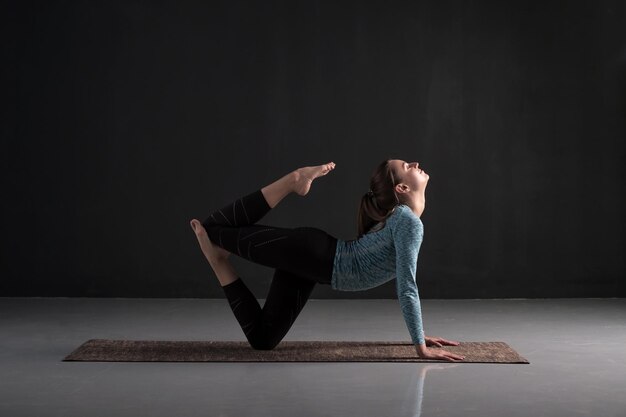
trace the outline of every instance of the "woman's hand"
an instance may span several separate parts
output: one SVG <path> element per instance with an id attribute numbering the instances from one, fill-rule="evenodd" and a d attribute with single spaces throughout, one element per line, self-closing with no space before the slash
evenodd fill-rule
<path id="1" fill-rule="evenodd" d="M 460 342 L 447 340 L 439 337 L 431 337 L 425 336 L 426 346 L 430 346 L 441 347 L 445 345 L 448 346 L 456 346 L 460 344 L 458 343 Z"/>
<path id="2" fill-rule="evenodd" d="M 464 359 L 466 357 L 455 354 L 439 349 L 430 349 L 424 344 L 416 344 L 416 350 L 419 357 L 425 359 L 429 359 L 444 360 L 452 362 L 459 361 Z"/>

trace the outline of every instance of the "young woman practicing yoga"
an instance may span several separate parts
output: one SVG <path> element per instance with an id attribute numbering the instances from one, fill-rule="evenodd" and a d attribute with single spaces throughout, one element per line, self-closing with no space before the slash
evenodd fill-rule
<path id="1" fill-rule="evenodd" d="M 202 223 L 195 218 L 190 222 L 202 250 L 222 286 L 231 308 L 250 344 L 255 349 L 272 350 L 288 332 L 308 299 L 316 283 L 329 285 L 338 291 L 358 291 L 376 287 L 395 278 L 398 297 L 406 324 L 419 357 L 452 361 L 464 358 L 441 349 L 429 349 L 428 346 L 459 345 L 456 341 L 424 336 L 419 295 L 416 283 L 417 258 L 423 235 L 423 226 L 420 217 L 425 207 L 425 190 L 429 177 L 416 162 L 410 163 L 397 159 L 389 159 L 379 164 L 370 180 L 370 190 L 362 197 L 358 217 L 358 238 L 349 241 L 340 240 L 317 228 L 308 227 L 284 228 L 263 225 L 256 223 L 292 191 L 305 197 L 315 179 L 325 175 L 335 168 L 335 163 L 300 168 L 212 213 Z M 263 309 L 237 273 L 227 257 L 232 253 L 256 263 L 276 269 Z"/>

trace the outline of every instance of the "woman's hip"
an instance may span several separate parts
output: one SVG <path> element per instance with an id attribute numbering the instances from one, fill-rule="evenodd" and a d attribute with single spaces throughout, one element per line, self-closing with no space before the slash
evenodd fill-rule
<path id="1" fill-rule="evenodd" d="M 248 226 L 234 227 L 219 225 L 212 225 L 207 228 L 207 232 L 211 241 L 228 251 L 255 263 L 274 268 L 283 269 L 320 282 L 329 284 L 331 282 L 337 239 L 319 228 L 307 227 L 285 228 L 257 224 Z"/>

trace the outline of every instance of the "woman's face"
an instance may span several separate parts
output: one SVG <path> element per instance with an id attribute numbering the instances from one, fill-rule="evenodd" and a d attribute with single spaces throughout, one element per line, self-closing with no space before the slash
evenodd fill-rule
<path id="1" fill-rule="evenodd" d="M 396 184 L 404 184 L 408 186 L 408 190 L 404 189 L 403 191 L 421 191 L 425 190 L 429 177 L 419 166 L 419 162 L 407 162 L 403 160 L 394 159 L 389 161 L 389 163 L 394 173 Z"/>

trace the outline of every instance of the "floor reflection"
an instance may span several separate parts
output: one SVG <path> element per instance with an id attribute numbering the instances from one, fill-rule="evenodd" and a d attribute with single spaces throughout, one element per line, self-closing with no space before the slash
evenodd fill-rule
<path id="1" fill-rule="evenodd" d="M 407 385 L 408 387 L 405 402 L 405 407 L 408 416 L 421 417 L 424 392 L 424 387 L 426 376 L 429 372 L 442 372 L 459 366 L 459 364 L 449 363 L 451 364 L 441 363 L 430 363 L 420 367 L 416 372 L 411 373 L 410 381 Z"/>

